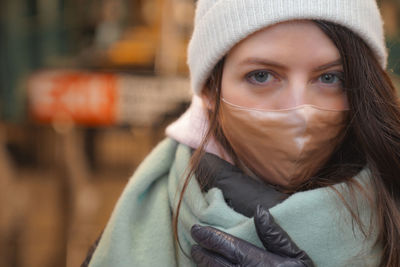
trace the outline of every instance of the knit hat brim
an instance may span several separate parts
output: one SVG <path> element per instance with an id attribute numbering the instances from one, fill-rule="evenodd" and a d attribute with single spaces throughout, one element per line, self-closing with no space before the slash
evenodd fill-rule
<path id="1" fill-rule="evenodd" d="M 363 39 L 373 51 L 384 70 L 387 64 L 387 52 L 384 39 L 382 19 L 375 0 L 221 0 L 217 1 L 205 0 L 200 0 L 197 7 L 194 31 L 188 49 L 188 61 L 191 77 L 191 85 L 195 94 L 200 94 L 206 81 L 217 62 L 239 42 L 251 34 L 257 31 L 280 22 L 304 19 L 329 21 L 347 27 Z"/>

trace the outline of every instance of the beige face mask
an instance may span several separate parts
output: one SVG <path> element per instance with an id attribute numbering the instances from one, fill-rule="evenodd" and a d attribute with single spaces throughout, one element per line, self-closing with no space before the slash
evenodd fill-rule
<path id="1" fill-rule="evenodd" d="M 271 184 L 279 185 L 285 188 L 292 188 L 299 185 L 311 177 L 328 159 L 336 147 L 342 141 L 348 110 L 329 110 L 309 105 L 302 105 L 294 108 L 270 111 L 241 107 L 228 102 L 224 98 L 221 102 L 220 119 L 224 134 L 242 163 L 259 177 Z"/>

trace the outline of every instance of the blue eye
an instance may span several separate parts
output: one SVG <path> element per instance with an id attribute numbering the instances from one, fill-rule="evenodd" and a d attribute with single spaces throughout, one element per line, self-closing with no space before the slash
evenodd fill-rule
<path id="1" fill-rule="evenodd" d="M 319 79 L 322 83 L 329 84 L 334 84 L 338 82 L 341 82 L 341 78 L 336 74 L 331 73 L 327 73 L 320 76 Z"/>
<path id="2" fill-rule="evenodd" d="M 269 72 L 265 71 L 258 71 L 250 73 L 247 77 L 250 81 L 251 82 L 259 84 L 262 84 L 268 81 L 273 77 Z"/>

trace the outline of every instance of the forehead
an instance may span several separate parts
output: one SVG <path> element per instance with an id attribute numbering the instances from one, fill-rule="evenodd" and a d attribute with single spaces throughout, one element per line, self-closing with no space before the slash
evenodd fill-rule
<path id="1" fill-rule="evenodd" d="M 227 56 L 227 60 L 242 60 L 249 57 L 256 57 L 265 56 L 274 61 L 280 61 L 285 59 L 315 61 L 325 61 L 334 60 L 340 57 L 338 49 L 325 33 L 313 22 L 308 20 L 299 20 L 297 21 L 290 21 L 277 24 L 263 29 L 252 34 L 233 47 Z"/>

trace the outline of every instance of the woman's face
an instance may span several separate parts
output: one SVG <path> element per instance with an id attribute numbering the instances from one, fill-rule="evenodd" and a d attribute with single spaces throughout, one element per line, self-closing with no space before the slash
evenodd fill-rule
<path id="1" fill-rule="evenodd" d="M 234 104 L 251 108 L 279 110 L 307 104 L 329 109 L 342 110 L 348 108 L 347 97 L 342 87 L 343 69 L 339 52 L 335 45 L 321 30 L 317 25 L 310 21 L 293 21 L 277 24 L 254 33 L 236 45 L 226 57 L 223 71 L 222 84 L 222 98 Z"/>

